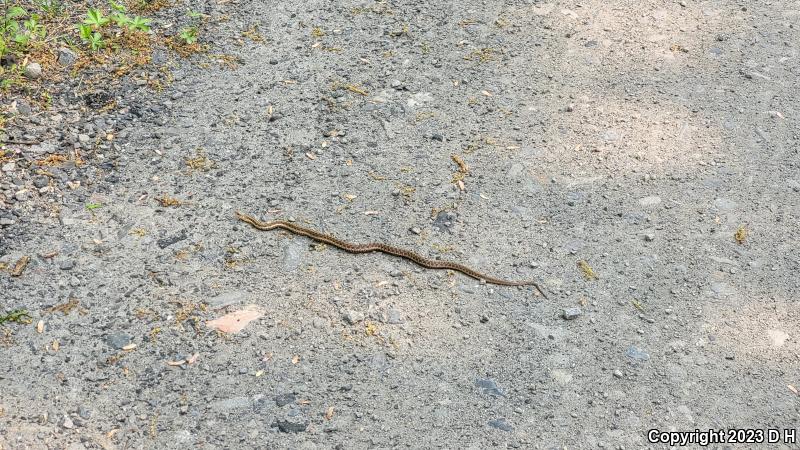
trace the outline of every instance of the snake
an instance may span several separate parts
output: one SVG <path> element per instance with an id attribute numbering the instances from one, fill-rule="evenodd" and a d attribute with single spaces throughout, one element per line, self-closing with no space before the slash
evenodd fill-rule
<path id="1" fill-rule="evenodd" d="M 459 263 L 426 258 L 410 250 L 382 243 L 375 242 L 362 244 L 354 244 L 324 233 L 289 222 L 281 220 L 277 220 L 265 222 L 257 219 L 250 215 L 236 211 L 236 217 L 258 230 L 265 231 L 277 229 L 282 229 L 297 235 L 303 236 L 319 242 L 331 245 L 347 252 L 357 254 L 379 252 L 408 260 L 428 269 L 444 269 L 456 271 L 478 280 L 484 281 L 491 284 L 506 286 L 533 286 L 543 297 L 548 298 L 537 282 L 531 280 L 523 281 L 512 281 L 488 276 Z"/>

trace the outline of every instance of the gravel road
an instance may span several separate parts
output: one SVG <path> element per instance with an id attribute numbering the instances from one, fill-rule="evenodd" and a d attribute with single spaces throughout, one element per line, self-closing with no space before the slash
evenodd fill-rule
<path id="1" fill-rule="evenodd" d="M 120 94 L 120 111 L 103 115 L 117 137 L 78 171 L 65 168 L 59 194 L 40 192 L 27 172 L 4 166 L 1 180 L 5 209 L 0 258 L 10 269 L 25 255 L 31 259 L 20 275 L 0 274 L 0 311 L 26 309 L 32 322 L 0 324 L 0 449 L 248 448 L 661 448 L 647 441 L 647 430 L 797 429 L 800 422 L 800 255 L 800 92 L 800 3 L 755 1 L 494 1 L 192 1 L 187 4 L 212 18 L 200 39 L 211 46 L 206 54 L 170 59 L 171 82 L 160 92 L 140 86 Z M 266 220 L 285 219 L 355 242 L 386 242 L 508 279 L 538 279 L 549 300 L 526 288 L 497 286 L 381 254 L 355 255 L 280 231 L 258 231 L 235 219 L 237 209 Z M 82 173 L 95 181 L 72 184 Z M 799 448 L 784 441 L 769 448 Z"/>

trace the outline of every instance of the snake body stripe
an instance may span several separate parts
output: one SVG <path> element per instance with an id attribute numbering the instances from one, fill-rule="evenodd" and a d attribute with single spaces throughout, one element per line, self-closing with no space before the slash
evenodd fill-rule
<path id="1" fill-rule="evenodd" d="M 298 235 L 304 236 L 319 242 L 325 243 L 354 254 L 374 252 L 379 252 L 407 259 L 423 267 L 431 269 L 447 269 L 457 271 L 476 279 L 483 280 L 488 283 L 507 286 L 534 286 L 543 297 L 548 298 L 544 292 L 535 281 L 510 281 L 488 276 L 463 265 L 459 263 L 429 259 L 409 250 L 381 243 L 354 244 L 320 232 L 292 223 L 280 220 L 265 222 L 259 220 L 249 215 L 237 211 L 236 215 L 238 219 L 249 224 L 258 230 L 267 231 L 280 228 Z"/>

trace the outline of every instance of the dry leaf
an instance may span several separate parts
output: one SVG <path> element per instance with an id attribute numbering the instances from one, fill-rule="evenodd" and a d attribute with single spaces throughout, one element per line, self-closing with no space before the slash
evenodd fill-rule
<path id="1" fill-rule="evenodd" d="M 356 195 L 348 194 L 344 194 L 343 197 L 344 198 L 349 201 L 353 201 L 353 200 L 358 197 Z"/>
<path id="2" fill-rule="evenodd" d="M 306 152 L 305 156 L 306 155 L 310 160 L 315 160 L 316 158 L 316 156 L 314 154 L 310 152 Z"/>
<path id="3" fill-rule="evenodd" d="M 187 364 L 194 364 L 197 360 L 199 356 L 199 353 L 194 353 L 193 355 L 186 360 Z"/>
<path id="4" fill-rule="evenodd" d="M 244 309 L 228 314 L 214 320 L 206 322 L 206 326 L 227 333 L 235 333 L 240 331 L 247 326 L 250 322 L 263 316 L 263 313 L 259 311 L 255 305 L 249 305 Z"/>
<path id="5" fill-rule="evenodd" d="M 739 245 L 744 244 L 744 243 L 748 236 L 749 232 L 745 225 L 741 225 L 737 230 L 734 235 L 735 242 L 736 241 Z"/>
<path id="6" fill-rule="evenodd" d="M 791 392 L 792 391 L 794 394 L 799 395 L 800 395 L 800 392 L 797 391 L 799 390 L 792 385 L 787 385 L 787 386 Z"/>
<path id="7" fill-rule="evenodd" d="M 58 351 L 60 347 L 60 344 L 58 340 L 54 340 L 52 343 L 52 347 L 53 351 Z"/>
<path id="8" fill-rule="evenodd" d="M 44 322 L 45 321 L 41 320 L 37 322 L 36 328 L 37 332 L 41 334 L 44 330 Z"/>
<path id="9" fill-rule="evenodd" d="M 588 280 L 595 280 L 599 278 L 594 271 L 586 261 L 582 260 L 577 262 L 577 264 L 580 269 L 583 273 L 585 278 Z"/>
<path id="10" fill-rule="evenodd" d="M 328 407 L 324 415 L 324 416 L 326 420 L 330 420 L 333 418 L 334 414 L 334 407 L 330 406 L 332 407 Z"/>
<path id="11" fill-rule="evenodd" d="M 265 371 L 263 370 L 258 370 L 254 375 L 255 377 L 259 377 L 263 375 Z"/>
<path id="12" fill-rule="evenodd" d="M 124 351 L 129 351 L 134 349 L 138 346 L 136 345 L 138 344 L 132 343 L 126 345 L 121 348 Z"/>

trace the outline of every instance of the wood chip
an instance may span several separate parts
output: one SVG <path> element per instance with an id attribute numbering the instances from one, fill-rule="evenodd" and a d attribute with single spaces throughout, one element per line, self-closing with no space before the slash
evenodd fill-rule
<path id="1" fill-rule="evenodd" d="M 299 355 L 294 355 L 292 358 L 292 364 L 296 364 L 295 365 L 299 363 L 301 358 Z"/>
<path id="2" fill-rule="evenodd" d="M 317 158 L 314 154 L 310 152 L 306 152 L 305 155 L 311 160 L 316 160 Z"/>
<path id="3" fill-rule="evenodd" d="M 330 406 L 332 407 L 328 407 L 324 415 L 324 416 L 326 420 L 330 420 L 333 418 L 334 414 L 334 407 Z"/>
<path id="4" fill-rule="evenodd" d="M 134 343 L 130 343 L 122 347 L 122 350 L 125 351 L 129 351 L 135 349 L 137 346 L 138 345 Z"/>
<path id="5" fill-rule="evenodd" d="M 30 260 L 30 257 L 26 255 L 20 258 L 16 263 L 10 273 L 12 277 L 17 277 L 21 276 L 24 271 Z"/>
<path id="6" fill-rule="evenodd" d="M 186 360 L 180 360 L 178 361 L 166 361 L 166 364 L 170 366 L 180 366 L 186 363 Z"/>
<path id="7" fill-rule="evenodd" d="M 41 334 L 44 330 L 44 322 L 45 321 L 41 320 L 37 322 L 36 328 L 37 332 Z"/>

